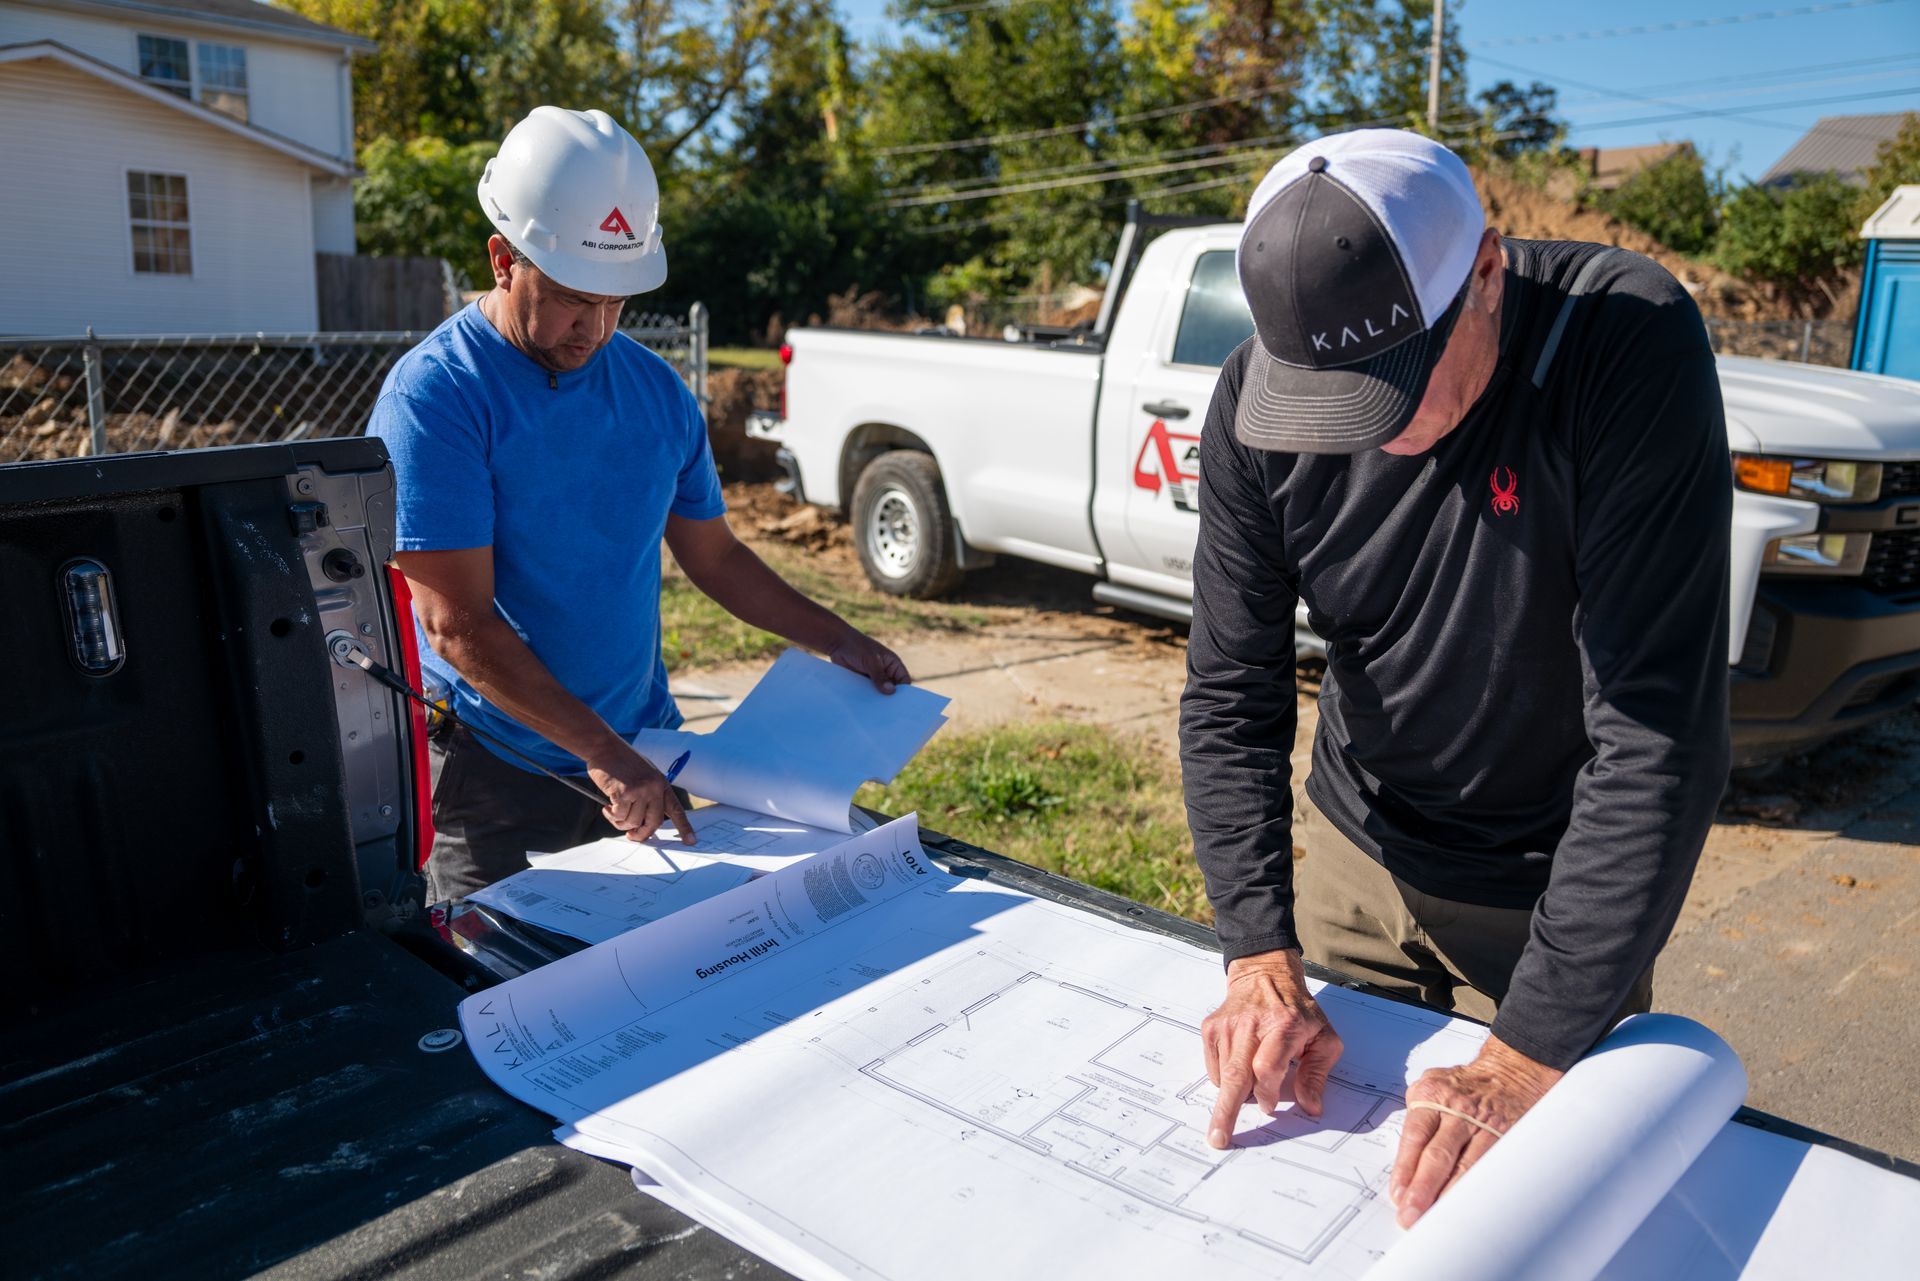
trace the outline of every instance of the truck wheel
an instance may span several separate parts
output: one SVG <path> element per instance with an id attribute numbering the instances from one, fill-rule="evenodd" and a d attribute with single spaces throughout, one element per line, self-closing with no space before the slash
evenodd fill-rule
<path id="1" fill-rule="evenodd" d="M 854 490 L 852 508 L 854 534 L 860 560 L 873 587 L 889 594 L 925 600 L 939 597 L 957 585 L 963 575 L 957 563 L 954 525 L 936 462 L 928 453 L 897 449 L 880 456 L 864 469 Z"/>

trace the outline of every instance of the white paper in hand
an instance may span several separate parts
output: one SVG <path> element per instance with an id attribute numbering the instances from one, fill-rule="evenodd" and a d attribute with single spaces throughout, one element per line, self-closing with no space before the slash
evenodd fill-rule
<path id="1" fill-rule="evenodd" d="M 657 768 L 664 769 L 683 752 L 692 754 L 677 782 L 691 793 L 707 799 L 841 833 L 853 831 L 849 811 L 854 793 L 866 782 L 890 782 L 944 723 L 947 698 L 914 686 L 901 686 L 891 695 L 880 694 L 866 678 L 794 649 L 783 654 L 729 717 L 711 733 L 658 730 L 642 731 L 634 745 Z"/>

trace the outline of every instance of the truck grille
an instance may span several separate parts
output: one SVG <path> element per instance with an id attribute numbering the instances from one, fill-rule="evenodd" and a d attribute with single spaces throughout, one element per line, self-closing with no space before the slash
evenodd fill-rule
<path id="1" fill-rule="evenodd" d="M 1882 479 L 1879 497 L 1883 499 L 1910 497 L 1920 493 L 1920 461 L 1892 462 L 1883 464 Z"/>
<path id="2" fill-rule="evenodd" d="M 1874 533 L 1862 576 L 1863 583 L 1871 590 L 1882 595 L 1893 595 L 1920 590 L 1920 531 L 1885 531 Z"/>

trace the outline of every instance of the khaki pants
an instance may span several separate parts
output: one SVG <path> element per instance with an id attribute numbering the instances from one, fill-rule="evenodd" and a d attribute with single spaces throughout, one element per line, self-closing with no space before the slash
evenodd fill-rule
<path id="1" fill-rule="evenodd" d="M 1386 870 L 1351 842 L 1303 796 L 1296 826 L 1296 841 L 1306 853 L 1294 863 L 1296 927 L 1306 958 L 1386 991 L 1489 1023 L 1507 990 L 1530 931 L 1532 910 L 1481 906 L 1428 896 Z M 1615 1021 L 1651 1009 L 1652 967 L 1648 967 L 1615 1016 Z"/>

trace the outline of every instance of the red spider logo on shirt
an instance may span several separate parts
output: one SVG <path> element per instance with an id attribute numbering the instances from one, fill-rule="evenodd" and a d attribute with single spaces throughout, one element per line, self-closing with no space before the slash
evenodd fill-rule
<path id="1" fill-rule="evenodd" d="M 1517 495 L 1517 475 L 1509 468 L 1497 467 L 1490 477 L 1490 486 L 1493 492 L 1492 507 L 1494 512 L 1499 515 L 1515 515 L 1519 509 L 1519 501 Z"/>

